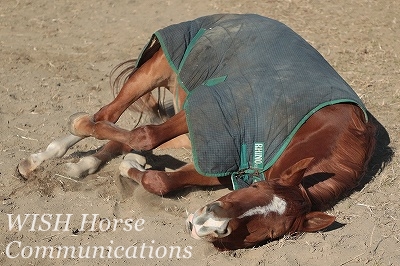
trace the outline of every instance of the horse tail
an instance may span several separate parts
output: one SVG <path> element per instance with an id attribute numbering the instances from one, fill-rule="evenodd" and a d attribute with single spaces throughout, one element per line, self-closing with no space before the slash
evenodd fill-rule
<path id="1" fill-rule="evenodd" d="M 144 115 L 148 115 L 150 118 L 150 122 L 158 124 L 165 121 L 167 117 L 167 113 L 165 105 L 165 88 L 157 88 L 157 96 L 154 96 L 154 93 L 150 92 L 145 94 L 132 104 L 128 109 L 132 111 L 137 112 L 141 115 L 140 116 L 137 123 L 135 127 L 141 122 Z M 114 98 L 117 96 L 123 86 L 128 80 L 137 70 L 136 64 L 137 60 L 136 59 L 132 59 L 123 62 L 119 64 L 112 69 L 110 73 L 110 85 Z"/>

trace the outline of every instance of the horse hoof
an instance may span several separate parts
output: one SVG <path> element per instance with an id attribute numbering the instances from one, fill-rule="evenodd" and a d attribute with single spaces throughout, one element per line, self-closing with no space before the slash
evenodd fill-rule
<path id="1" fill-rule="evenodd" d="M 126 155 L 120 165 L 119 168 L 121 176 L 128 177 L 129 177 L 129 169 L 134 168 L 140 171 L 144 172 L 145 170 L 146 159 L 142 156 L 137 154 L 129 153 L 131 154 Z"/>
<path id="2" fill-rule="evenodd" d="M 35 170 L 41 163 L 42 162 L 38 157 L 36 154 L 32 154 L 29 158 L 24 159 L 18 164 L 17 169 L 19 173 L 25 180 L 29 179 L 29 174 Z"/>
<path id="3" fill-rule="evenodd" d="M 70 116 L 69 121 L 69 132 L 75 136 L 84 137 L 90 136 L 90 133 L 89 133 L 85 131 L 90 131 L 86 129 L 90 129 L 90 125 L 94 123 L 93 120 L 93 116 L 91 116 L 87 113 L 83 112 L 79 112 Z"/>
<path id="4" fill-rule="evenodd" d="M 32 168 L 32 164 L 30 160 L 28 159 L 22 159 L 24 160 L 20 162 L 17 167 L 18 172 L 25 180 L 28 179 L 28 175 L 34 170 L 30 169 Z"/>
<path id="5" fill-rule="evenodd" d="M 64 166 L 64 172 L 70 177 L 77 179 L 82 178 L 97 171 L 101 164 L 100 160 L 93 156 L 82 157 L 77 163 L 65 163 Z"/>
<path id="6" fill-rule="evenodd" d="M 146 158 L 143 156 L 139 154 L 133 153 L 129 153 L 124 156 L 123 160 L 134 161 L 135 161 L 143 167 L 146 165 Z"/>

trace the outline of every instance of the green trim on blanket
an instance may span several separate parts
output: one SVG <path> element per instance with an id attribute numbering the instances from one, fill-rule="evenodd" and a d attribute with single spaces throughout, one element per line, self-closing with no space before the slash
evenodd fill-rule
<path id="1" fill-rule="evenodd" d="M 206 29 L 201 28 L 196 34 L 190 42 L 187 47 L 184 54 L 179 66 L 175 66 L 172 59 L 170 55 L 166 44 L 165 41 L 162 36 L 158 31 L 153 34 L 157 37 L 157 38 L 166 57 L 169 64 L 173 70 L 177 75 L 177 78 L 180 85 L 185 91 L 188 95 L 190 92 L 184 83 L 181 79 L 179 75 L 181 71 L 188 56 L 198 40 L 206 31 Z"/>
<path id="2" fill-rule="evenodd" d="M 212 86 L 216 85 L 225 81 L 227 77 L 227 75 L 223 76 L 210 79 L 207 80 L 202 83 L 203 85 L 211 87 Z"/>
<path id="3" fill-rule="evenodd" d="M 206 31 L 204 28 L 200 28 L 199 30 L 190 42 L 186 49 L 179 66 L 178 71 L 178 75 L 181 71 L 183 66 L 186 61 L 187 58 L 198 40 L 205 32 Z"/>
<path id="4" fill-rule="evenodd" d="M 319 105 L 314 108 L 304 116 L 302 120 L 298 123 L 288 136 L 282 143 L 277 153 L 273 156 L 271 160 L 264 165 L 263 171 L 265 171 L 269 169 L 278 159 L 283 153 L 284 151 L 287 147 L 294 136 L 303 124 L 315 113 L 319 110 L 327 106 L 342 103 L 353 103 L 360 107 L 363 111 L 366 121 L 368 121 L 368 115 L 364 107 L 359 105 L 358 104 L 358 103 L 352 100 L 346 99 L 339 99 L 327 102 L 326 102 Z"/>
<path id="5" fill-rule="evenodd" d="M 368 121 L 368 115 L 365 107 L 360 105 L 355 101 L 348 99 L 338 99 L 331 101 L 325 102 L 317 106 L 307 113 L 299 122 L 285 139 L 280 146 L 280 147 L 273 157 L 266 163 L 262 169 L 257 169 L 253 166 L 246 169 L 240 169 L 236 172 L 216 173 L 208 173 L 201 170 L 198 165 L 198 156 L 196 151 L 194 148 L 192 149 L 193 159 L 196 171 L 202 175 L 213 177 L 218 177 L 231 176 L 232 179 L 234 175 L 252 174 L 256 172 L 262 173 L 269 169 L 279 158 L 283 153 L 287 147 L 294 136 L 303 124 L 315 113 L 324 107 L 336 104 L 343 103 L 353 103 L 363 110 L 365 117 L 366 121 Z M 241 154 L 241 166 L 244 166 L 245 164 L 243 156 L 243 147 L 242 145 Z M 260 181 L 256 177 L 253 183 Z M 190 120 L 187 120 L 188 125 L 190 128 Z M 189 137 L 191 134 L 189 131 Z"/>
<path id="6" fill-rule="evenodd" d="M 193 161 L 197 172 L 203 175 L 213 177 L 230 176 L 236 178 L 239 184 L 246 183 L 251 184 L 263 178 L 263 172 L 271 168 L 285 151 L 299 129 L 315 112 L 327 106 L 339 103 L 355 103 L 363 110 L 366 120 L 368 120 L 365 107 L 351 88 L 318 52 L 303 39 L 282 23 L 256 15 L 225 15 L 220 14 L 198 18 L 193 21 L 185 22 L 169 26 L 154 33 L 151 41 L 157 40 L 171 68 L 177 76 L 178 85 L 188 94 L 183 104 L 187 119 L 193 154 Z M 259 144 L 263 143 L 264 156 L 261 157 Z M 146 61 L 151 53 L 146 52 Z M 261 115 L 266 121 L 259 120 Z M 273 124 L 277 122 L 287 124 Z"/>
<path id="7" fill-rule="evenodd" d="M 169 52 L 168 51 L 165 41 L 162 37 L 162 36 L 158 31 L 154 33 L 154 34 L 157 38 L 160 44 L 165 56 L 166 56 L 168 62 L 172 69 L 177 75 L 177 80 L 180 85 L 185 91 L 187 94 L 188 92 L 188 90 L 180 78 L 178 69 L 173 62 L 173 61 Z M 178 94 L 176 94 L 175 97 L 178 97 Z"/>
<path id="8" fill-rule="evenodd" d="M 163 39 L 161 34 L 158 31 L 153 34 L 157 37 L 157 38 L 166 57 L 169 64 L 175 73 L 179 73 L 177 68 L 174 64 L 169 53 L 164 39 Z"/>
<path id="9" fill-rule="evenodd" d="M 253 167 L 245 169 L 242 168 L 248 163 L 243 162 L 243 158 L 241 158 L 241 167 L 238 171 L 231 174 L 231 179 L 234 190 L 240 189 L 248 186 L 255 183 L 265 180 L 262 173 L 269 169 L 279 158 L 283 153 L 287 147 L 294 136 L 304 123 L 315 113 L 319 110 L 327 106 L 345 102 L 350 103 L 348 102 L 357 104 L 356 102 L 348 99 L 340 99 L 336 100 L 323 103 L 317 106 L 308 113 L 303 118 L 295 127 L 283 142 L 277 153 L 274 155 L 270 161 L 266 163 L 260 172 L 259 167 L 260 166 L 253 163 Z M 365 117 L 366 121 L 368 121 L 368 115 L 364 107 L 357 105 L 363 110 Z M 247 147 L 243 146 L 242 145 L 242 150 Z M 246 155 L 241 152 L 241 156 Z M 254 144 L 257 145 L 257 143 Z"/>

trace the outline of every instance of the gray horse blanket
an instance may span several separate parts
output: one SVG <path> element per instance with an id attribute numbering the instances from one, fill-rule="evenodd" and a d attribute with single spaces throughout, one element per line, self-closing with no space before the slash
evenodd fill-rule
<path id="1" fill-rule="evenodd" d="M 164 28 L 154 33 L 149 43 L 142 52 L 137 63 L 139 68 L 160 46 L 166 56 L 170 65 L 177 75 L 180 85 L 188 94 L 184 107 L 186 113 L 190 139 L 193 147 L 193 157 L 196 170 L 203 175 L 216 177 L 231 175 L 235 189 L 263 180 L 263 172 L 270 168 L 284 151 L 297 131 L 313 113 L 326 106 L 339 103 L 347 102 L 356 104 L 365 111 L 364 105 L 353 90 L 315 49 L 296 33 L 282 23 L 262 16 L 250 14 L 244 15 L 221 14 L 203 17 Z"/>

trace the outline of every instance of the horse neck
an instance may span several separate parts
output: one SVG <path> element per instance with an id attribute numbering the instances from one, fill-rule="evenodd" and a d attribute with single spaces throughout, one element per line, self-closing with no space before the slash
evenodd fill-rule
<path id="1" fill-rule="evenodd" d="M 331 207 L 337 201 L 341 199 L 353 190 L 357 186 L 364 175 L 375 144 L 374 133 L 374 127 L 370 124 L 355 124 L 346 130 L 343 130 L 339 136 L 337 141 L 332 150 L 334 151 L 329 157 L 318 162 L 307 172 L 302 182 L 308 192 L 313 205 L 313 209 L 323 210 Z"/>
<path id="2" fill-rule="evenodd" d="M 339 104 L 326 107 L 315 113 L 300 129 L 295 135 L 288 147 L 282 155 L 270 170 L 266 172 L 266 178 L 275 178 L 286 169 L 301 159 L 309 157 L 315 157 L 305 174 L 302 182 L 312 203 L 312 210 L 325 210 L 342 197 L 349 191 L 356 187 L 363 174 L 374 147 L 374 129 L 372 125 L 364 122 L 363 112 L 357 107 L 349 104 Z"/>

